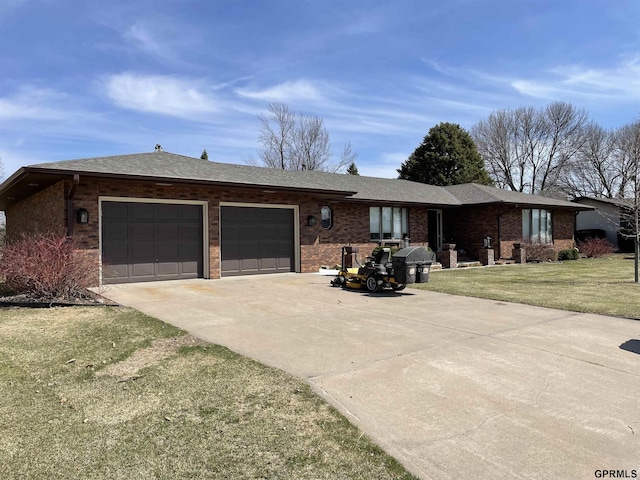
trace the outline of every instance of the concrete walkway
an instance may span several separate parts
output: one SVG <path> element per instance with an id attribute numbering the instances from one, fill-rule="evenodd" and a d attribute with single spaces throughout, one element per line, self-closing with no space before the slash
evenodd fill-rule
<path id="1" fill-rule="evenodd" d="M 596 470 L 637 470 L 640 476 L 640 322 L 636 321 L 455 296 L 408 289 L 400 293 L 369 294 L 329 287 L 329 278 L 311 273 L 109 286 L 104 296 L 184 329 L 197 336 L 301 377 L 416 475 L 425 479 L 479 478 L 574 479 L 597 478 Z"/>

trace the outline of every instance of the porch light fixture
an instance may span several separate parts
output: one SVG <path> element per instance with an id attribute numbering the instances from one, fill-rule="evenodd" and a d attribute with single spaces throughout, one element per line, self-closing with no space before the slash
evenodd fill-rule
<path id="1" fill-rule="evenodd" d="M 311 215 L 310 214 L 307 218 L 307 225 L 310 226 L 315 226 L 317 221 L 315 216 Z"/>
<path id="2" fill-rule="evenodd" d="M 85 208 L 81 208 L 77 210 L 77 222 L 80 224 L 87 224 L 89 220 L 89 213 Z"/>
<path id="3" fill-rule="evenodd" d="M 483 239 L 483 247 L 486 249 L 490 249 L 492 248 L 491 244 L 492 240 L 492 237 L 488 236 Z"/>

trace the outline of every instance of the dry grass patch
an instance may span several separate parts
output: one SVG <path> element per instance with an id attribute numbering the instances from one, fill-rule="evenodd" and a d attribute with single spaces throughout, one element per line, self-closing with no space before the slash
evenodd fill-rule
<path id="1" fill-rule="evenodd" d="M 0 390 L 3 394 L 0 410 L 0 478 L 239 478 L 306 478 L 321 479 L 352 478 L 371 479 L 413 478 L 395 460 L 385 454 L 337 412 L 314 394 L 304 382 L 214 345 L 202 342 L 177 329 L 129 309 L 76 307 L 40 310 L 0 309 Z"/>
<path id="2" fill-rule="evenodd" d="M 594 313 L 640 319 L 640 285 L 634 283 L 634 263 L 632 258 L 624 254 L 617 254 L 599 258 L 583 259 L 558 263 L 550 263 L 498 266 L 489 268 L 467 269 L 437 272 L 431 275 L 429 283 L 416 285 L 417 288 L 453 294 L 507 301 L 588 313 Z"/>

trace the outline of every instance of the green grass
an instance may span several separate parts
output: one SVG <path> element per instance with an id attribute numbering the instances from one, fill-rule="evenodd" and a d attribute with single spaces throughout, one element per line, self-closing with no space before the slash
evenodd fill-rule
<path id="1" fill-rule="evenodd" d="M 0 309 L 0 479 L 41 478 L 144 479 L 148 478 L 295 479 L 397 479 L 414 478 L 300 380 L 236 354 L 224 348 L 198 341 L 182 331 L 130 309 L 76 307 L 49 309 Z"/>
<path id="2" fill-rule="evenodd" d="M 499 266 L 488 268 L 466 269 L 437 272 L 432 272 L 429 283 L 414 286 L 418 288 L 439 292 L 550 307 L 566 310 L 619 316 L 640 319 L 640 285 L 634 283 L 634 261 L 629 254 L 616 254 L 597 259 L 583 259 L 558 263 L 548 263 Z"/>

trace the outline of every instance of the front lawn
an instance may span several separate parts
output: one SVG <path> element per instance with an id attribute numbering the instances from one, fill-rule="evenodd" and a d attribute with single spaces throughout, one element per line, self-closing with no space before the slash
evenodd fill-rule
<path id="1" fill-rule="evenodd" d="M 432 272 L 429 283 L 415 285 L 415 287 L 440 292 L 550 307 L 580 312 L 585 312 L 621 316 L 640 319 L 640 285 L 634 283 L 634 261 L 630 254 L 616 254 L 597 259 L 583 259 L 558 263 L 547 263 L 476 268 Z"/>
<path id="2" fill-rule="evenodd" d="M 233 353 L 228 349 L 196 340 L 184 332 L 130 309 L 105 307 L 70 307 L 49 309 L 0 309 L 0 478 L 94 479 L 199 478 L 244 479 L 248 478 L 377 479 L 414 478 L 318 396 L 303 381 Z"/>

